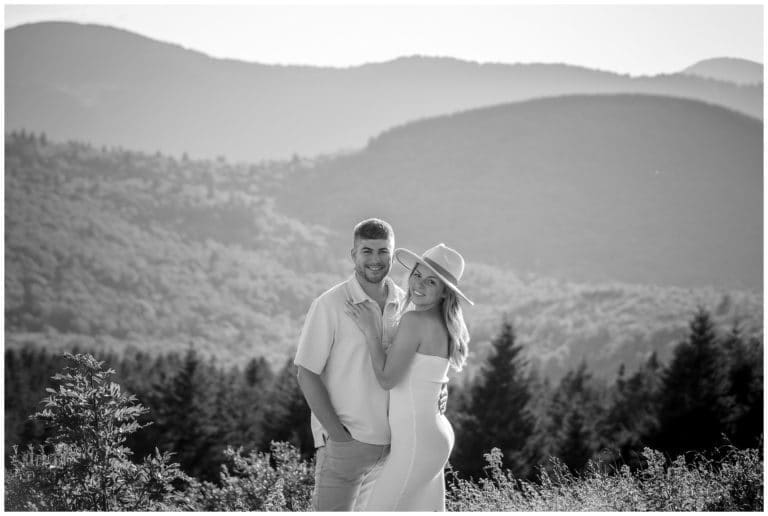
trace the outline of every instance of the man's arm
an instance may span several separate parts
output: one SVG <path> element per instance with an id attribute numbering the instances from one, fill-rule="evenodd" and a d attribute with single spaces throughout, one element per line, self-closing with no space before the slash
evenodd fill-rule
<path id="1" fill-rule="evenodd" d="M 352 437 L 348 431 L 342 424 L 332 404 L 326 387 L 319 375 L 301 366 L 297 366 L 298 370 L 297 376 L 299 385 L 306 400 L 309 406 L 324 428 L 329 433 L 330 439 L 338 442 L 351 441 Z"/>

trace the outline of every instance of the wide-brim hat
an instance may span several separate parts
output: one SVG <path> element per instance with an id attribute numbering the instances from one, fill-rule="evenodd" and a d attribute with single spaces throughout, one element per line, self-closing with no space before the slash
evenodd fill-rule
<path id="1" fill-rule="evenodd" d="M 446 286 L 452 290 L 460 297 L 471 305 L 475 304 L 458 288 L 458 283 L 463 275 L 465 263 L 463 257 L 455 250 L 446 246 L 445 244 L 441 243 L 424 252 L 421 256 L 405 248 L 400 248 L 396 249 L 394 255 L 398 262 L 411 271 L 418 264 L 426 267 L 430 270 L 444 282 Z"/>

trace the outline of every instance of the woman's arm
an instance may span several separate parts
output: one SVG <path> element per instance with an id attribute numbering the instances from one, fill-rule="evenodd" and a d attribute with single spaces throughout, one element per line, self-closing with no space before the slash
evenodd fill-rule
<path id="1" fill-rule="evenodd" d="M 346 312 L 364 333 L 371 357 L 372 365 L 378 381 L 382 388 L 388 390 L 395 386 L 402 377 L 406 370 L 419 346 L 420 340 L 417 330 L 416 314 L 408 312 L 402 317 L 395 337 L 388 354 L 384 351 L 380 334 L 373 318 L 377 316 L 367 307 L 348 303 Z"/>

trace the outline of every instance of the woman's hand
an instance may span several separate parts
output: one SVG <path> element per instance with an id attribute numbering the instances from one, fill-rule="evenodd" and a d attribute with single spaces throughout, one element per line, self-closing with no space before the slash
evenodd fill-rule
<path id="1" fill-rule="evenodd" d="M 367 302 L 356 304 L 347 299 L 346 304 L 345 312 L 355 323 L 365 336 L 368 341 L 380 343 L 381 339 L 377 315 L 369 305 L 371 304 Z"/>

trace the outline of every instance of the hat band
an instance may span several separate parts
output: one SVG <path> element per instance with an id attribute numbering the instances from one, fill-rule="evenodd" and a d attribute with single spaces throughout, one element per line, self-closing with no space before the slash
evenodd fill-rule
<path id="1" fill-rule="evenodd" d="M 440 265 L 435 262 L 428 257 L 422 257 L 422 260 L 436 271 L 447 279 L 455 286 L 459 285 L 456 277 Z"/>

